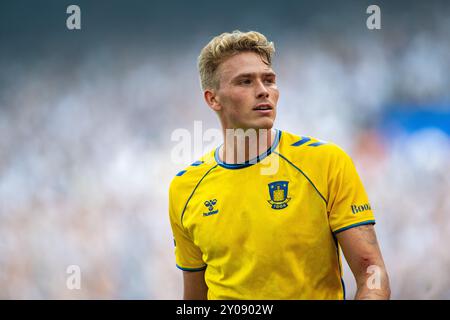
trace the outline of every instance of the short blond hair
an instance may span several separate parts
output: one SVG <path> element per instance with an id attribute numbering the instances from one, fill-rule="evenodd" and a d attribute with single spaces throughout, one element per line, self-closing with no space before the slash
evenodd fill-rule
<path id="1" fill-rule="evenodd" d="M 236 30 L 231 33 L 223 33 L 215 37 L 202 49 L 198 59 L 198 67 L 200 75 L 200 79 L 202 90 L 211 89 L 217 89 L 219 86 L 219 80 L 216 74 L 217 69 L 222 62 L 233 55 L 243 52 L 254 52 L 260 55 L 263 60 L 267 65 L 271 66 L 273 56 L 275 52 L 275 48 L 273 42 L 269 42 L 264 35 L 255 31 L 243 32 Z"/>

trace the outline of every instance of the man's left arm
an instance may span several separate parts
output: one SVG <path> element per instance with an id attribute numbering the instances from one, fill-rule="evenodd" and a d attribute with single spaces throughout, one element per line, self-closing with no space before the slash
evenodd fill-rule
<path id="1" fill-rule="evenodd" d="M 357 285 L 357 291 L 355 296 L 355 300 L 374 300 L 389 299 L 391 294 L 388 276 L 377 240 L 374 227 L 373 225 L 362 225 L 335 234 L 341 247 L 348 264 L 354 275 Z"/>

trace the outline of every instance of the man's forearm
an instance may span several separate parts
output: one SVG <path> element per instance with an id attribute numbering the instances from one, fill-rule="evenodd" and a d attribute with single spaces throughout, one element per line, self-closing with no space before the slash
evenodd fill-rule
<path id="1" fill-rule="evenodd" d="M 360 278 L 357 282 L 357 291 L 355 296 L 355 300 L 385 300 L 390 299 L 390 294 L 391 294 L 388 276 L 384 269 L 376 269 L 376 266 L 373 273 L 368 273 Z"/>

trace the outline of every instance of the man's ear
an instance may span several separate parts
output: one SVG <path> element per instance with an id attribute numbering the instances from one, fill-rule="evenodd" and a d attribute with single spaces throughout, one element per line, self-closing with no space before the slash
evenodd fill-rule
<path id="1" fill-rule="evenodd" d="M 219 101 L 215 90 L 213 89 L 206 89 L 204 92 L 204 98 L 209 107 L 215 111 L 219 111 L 223 108 L 222 107 Z"/>

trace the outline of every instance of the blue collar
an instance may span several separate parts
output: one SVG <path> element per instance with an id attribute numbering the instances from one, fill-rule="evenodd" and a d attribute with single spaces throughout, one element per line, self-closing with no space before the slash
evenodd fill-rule
<path id="1" fill-rule="evenodd" d="M 243 163 L 235 164 L 229 164 L 224 162 L 220 160 L 219 155 L 219 150 L 221 146 L 217 147 L 214 154 L 215 160 L 220 166 L 229 169 L 239 169 L 243 168 L 248 167 L 261 161 L 268 156 L 275 150 L 278 145 L 281 138 L 282 131 L 277 129 L 275 129 L 276 131 L 275 138 L 273 142 L 271 147 L 265 152 L 252 159 L 249 160 Z"/>

